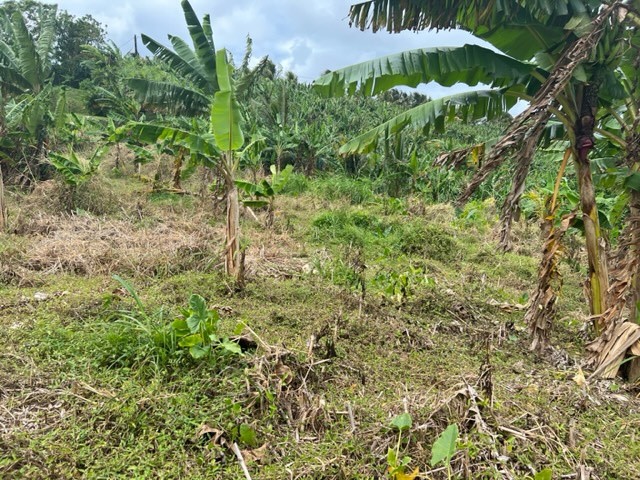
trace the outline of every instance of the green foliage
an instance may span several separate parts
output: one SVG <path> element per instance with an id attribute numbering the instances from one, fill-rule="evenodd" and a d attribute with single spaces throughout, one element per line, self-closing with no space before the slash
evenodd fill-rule
<path id="1" fill-rule="evenodd" d="M 194 294 L 189 298 L 188 307 L 182 310 L 181 316 L 172 322 L 171 329 L 179 347 L 186 348 L 193 359 L 199 359 L 211 355 L 214 349 L 234 354 L 242 354 L 240 346 L 226 338 L 219 338 L 217 332 L 220 318 L 217 312 L 207 308 L 206 302 L 203 297 Z"/>
<path id="2" fill-rule="evenodd" d="M 406 412 L 394 417 L 390 425 L 398 431 L 398 441 L 395 449 L 391 448 L 388 449 L 387 457 L 388 473 L 392 479 L 401 480 L 412 480 L 417 476 L 418 472 L 417 468 L 411 473 L 407 475 L 406 470 L 411 462 L 411 458 L 408 456 L 400 456 L 400 451 L 402 436 L 403 432 L 408 432 L 412 425 L 412 419 L 410 414 Z"/>
<path id="3" fill-rule="evenodd" d="M 120 350 L 110 357 L 112 366 L 143 366 L 149 363 L 157 370 L 184 358 L 185 353 L 195 360 L 206 360 L 215 363 L 225 356 L 242 355 L 241 347 L 227 337 L 220 336 L 218 330 L 220 318 L 218 312 L 208 308 L 204 297 L 194 294 L 189 298 L 188 306 L 182 309 L 180 315 L 167 323 L 164 309 L 149 313 L 132 285 L 116 274 L 113 278 L 129 293 L 134 300 L 136 307 L 133 311 L 119 310 L 115 312 L 115 325 L 108 338 L 111 347 Z"/>
<path id="4" fill-rule="evenodd" d="M 412 419 L 410 414 L 405 412 L 397 416 L 392 420 L 391 425 L 395 428 L 400 432 L 408 430 L 412 427 Z"/>
<path id="5" fill-rule="evenodd" d="M 82 184 L 91 178 L 97 172 L 103 157 L 107 149 L 105 146 L 97 149 L 89 159 L 77 156 L 73 149 L 66 155 L 55 153 L 50 153 L 48 161 L 62 177 L 65 182 L 69 185 L 76 187 Z"/>
<path id="6" fill-rule="evenodd" d="M 417 287 L 434 287 L 435 283 L 434 279 L 427 275 L 423 266 L 417 266 L 409 265 L 408 269 L 400 272 L 384 269 L 378 272 L 372 280 L 372 287 L 377 290 L 385 297 L 399 304 L 403 303 L 407 299 L 414 294 Z"/>
<path id="7" fill-rule="evenodd" d="M 244 138 L 241 126 L 242 119 L 239 105 L 236 99 L 233 88 L 231 75 L 233 70 L 232 66 L 227 63 L 227 51 L 223 49 L 216 53 L 217 70 L 219 89 L 215 94 L 211 108 L 211 115 L 210 124 L 217 146 L 222 150 L 228 152 L 238 150 L 244 145 Z"/>
<path id="8" fill-rule="evenodd" d="M 455 423 L 447 427 L 433 444 L 432 449 L 432 454 L 430 464 L 433 467 L 439 463 L 443 463 L 449 467 L 450 462 L 456 451 L 456 444 L 459 433 L 458 427 Z"/>
<path id="9" fill-rule="evenodd" d="M 341 175 L 335 175 L 322 178 L 312 183 L 312 190 L 320 196 L 329 200 L 346 199 L 351 205 L 359 205 L 368 203 L 374 201 L 373 184 L 369 179 L 352 178 Z"/>
<path id="10" fill-rule="evenodd" d="M 282 193 L 288 184 L 293 172 L 293 167 L 289 164 L 283 171 L 278 172 L 275 165 L 270 166 L 271 176 L 270 180 L 264 179 L 259 183 L 255 184 L 250 182 L 239 180 L 235 182 L 239 189 L 248 195 L 255 198 L 252 200 L 243 200 L 243 205 L 251 207 L 261 207 L 268 206 L 272 208 L 273 202 L 276 196 Z"/>
<path id="11" fill-rule="evenodd" d="M 552 480 L 553 476 L 553 473 L 551 469 L 547 468 L 544 469 L 534 475 L 534 480 Z"/>
<path id="12" fill-rule="evenodd" d="M 170 80 L 142 78 L 138 75 L 128 80 L 128 85 L 136 92 L 138 101 L 158 109 L 174 113 L 201 114 L 210 110 L 211 98 L 220 89 L 218 68 L 216 64 L 218 60 L 213 39 L 210 19 L 209 15 L 205 15 L 202 22 L 200 22 L 188 0 L 182 0 L 181 5 L 192 42 L 193 48 L 189 47 L 185 41 L 170 34 L 169 39 L 173 48 L 166 47 L 143 33 L 141 37 L 144 44 L 160 62 L 164 63 L 169 71 L 173 73 L 174 78 Z"/>
<path id="13" fill-rule="evenodd" d="M 409 254 L 418 254 L 424 257 L 444 262 L 449 262 L 454 260 L 458 255 L 459 247 L 454 236 L 446 230 L 433 224 L 425 224 L 421 222 L 411 222 L 402 226 L 402 233 L 398 239 L 397 245 L 402 253 Z"/>
<path id="14" fill-rule="evenodd" d="M 336 210 L 323 213 L 318 216 L 313 222 L 313 235 L 316 240 L 335 241 L 343 244 L 359 246 L 369 245 L 376 242 L 376 239 L 388 237 L 392 232 L 393 227 L 374 215 L 361 211 Z"/>

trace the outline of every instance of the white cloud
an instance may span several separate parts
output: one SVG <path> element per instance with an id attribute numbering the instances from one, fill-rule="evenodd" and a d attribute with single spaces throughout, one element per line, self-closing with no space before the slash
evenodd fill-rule
<path id="1" fill-rule="evenodd" d="M 336 69 L 354 63 L 412 48 L 457 45 L 465 43 L 483 43 L 464 32 L 455 31 L 390 34 L 385 32 L 373 33 L 369 31 L 362 32 L 349 26 L 347 16 L 350 4 L 356 0 L 325 0 L 314 2 L 295 0 L 237 0 L 232 3 L 227 0 L 190 0 L 200 19 L 206 12 L 211 14 L 217 48 L 226 47 L 239 59 L 244 54 L 246 35 L 250 34 L 253 39 L 254 56 L 258 58 L 268 54 L 275 62 L 292 71 L 303 81 L 311 81 L 327 69 Z M 126 51 L 133 47 L 133 34 L 144 33 L 163 43 L 169 33 L 186 38 L 188 35 L 179 0 L 56 0 L 60 7 L 75 15 L 89 14 L 108 25 L 109 36 Z M 430 95 L 450 92 L 443 88 L 432 85 L 425 87 Z"/>

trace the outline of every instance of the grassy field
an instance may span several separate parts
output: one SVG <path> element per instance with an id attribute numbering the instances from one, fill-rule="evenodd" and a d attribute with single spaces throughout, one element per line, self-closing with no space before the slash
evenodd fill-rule
<path id="1" fill-rule="evenodd" d="M 640 413 L 636 387 L 613 381 L 581 382 L 575 380 L 588 331 L 581 282 L 584 274 L 563 263 L 565 279 L 552 343 L 557 347 L 542 360 L 530 353 L 522 308 L 536 280 L 539 242 L 535 221 L 517 225 L 515 252 L 499 255 L 493 236 L 496 212 L 491 201 L 473 203 L 460 213 L 445 205 L 427 205 L 419 200 L 376 197 L 366 185 L 341 177 L 308 180 L 297 176 L 287 194 L 276 199 L 275 225 L 267 229 L 260 212 L 242 217 L 243 244 L 246 248 L 246 287 L 241 290 L 222 274 L 223 209 L 197 196 L 146 193 L 150 185 L 133 178 L 105 175 L 82 189 L 77 199 L 82 209 L 72 215 L 63 213 L 64 193 L 59 185 L 47 181 L 29 195 L 9 193 L 11 233 L 0 235 L 0 473 L 2 479 L 136 478 L 245 479 L 233 447 L 237 443 L 252 479 L 389 479 L 389 448 L 410 457 L 406 472 L 419 468 L 419 478 L 449 478 L 445 463 L 430 466 L 433 443 L 448 425 L 456 424 L 460 432 L 450 466 L 452 478 L 523 479 L 549 468 L 554 478 L 640 479 L 640 442 L 636 442 Z M 184 349 L 158 338 L 186 307 L 192 294 L 200 294 L 219 315 L 218 336 L 244 336 L 242 355 L 221 350 L 196 361 Z M 407 412 L 413 421 L 400 440 L 392 419 Z M 125 278 L 140 296 L 139 305 L 113 276 Z"/>

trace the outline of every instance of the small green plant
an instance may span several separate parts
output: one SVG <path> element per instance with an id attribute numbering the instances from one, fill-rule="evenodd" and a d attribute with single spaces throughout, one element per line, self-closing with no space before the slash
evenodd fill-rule
<path id="1" fill-rule="evenodd" d="M 279 172 L 274 164 L 270 168 L 271 174 L 270 180 L 264 179 L 259 183 L 253 183 L 246 181 L 236 180 L 235 182 L 239 189 L 255 198 L 242 201 L 243 205 L 250 207 L 256 207 L 258 208 L 267 207 L 267 225 L 270 226 L 273 224 L 275 210 L 274 205 L 276 195 L 280 195 L 286 187 L 293 172 L 293 165 L 288 165 Z"/>
<path id="2" fill-rule="evenodd" d="M 391 479 L 396 480 L 414 480 L 419 474 L 419 467 L 408 473 L 407 472 L 408 467 L 411 462 L 411 458 L 407 456 L 400 457 L 400 450 L 403 432 L 408 431 L 412 425 L 412 419 L 410 414 L 405 412 L 395 417 L 391 423 L 392 427 L 398 431 L 398 440 L 395 449 L 389 447 L 387 455 L 388 472 Z"/>
<path id="3" fill-rule="evenodd" d="M 447 468 L 448 479 L 452 479 L 451 460 L 456 451 L 456 443 L 458 438 L 459 432 L 457 424 L 450 424 L 443 432 L 434 443 L 432 447 L 432 455 L 430 463 L 431 467 L 433 467 L 442 462 Z"/>
<path id="4" fill-rule="evenodd" d="M 538 472 L 534 475 L 534 480 L 552 480 L 552 470 L 548 468 L 546 468 Z"/>
<path id="5" fill-rule="evenodd" d="M 382 296 L 399 304 L 403 302 L 414 293 L 415 287 L 420 286 L 424 286 L 431 287 L 436 285 L 434 279 L 426 275 L 424 266 L 415 267 L 409 264 L 408 270 L 401 272 L 397 272 L 385 270 L 379 271 L 372 281 L 374 287 L 377 288 Z"/>
<path id="6" fill-rule="evenodd" d="M 62 177 L 65 183 L 72 187 L 77 187 L 91 178 L 97 171 L 100 165 L 103 156 L 106 152 L 106 148 L 102 147 L 95 150 L 91 158 L 87 159 L 77 156 L 75 152 L 71 149 L 68 155 L 53 153 L 49 153 L 49 162 Z"/>
<path id="7" fill-rule="evenodd" d="M 207 358 L 216 359 L 223 355 L 242 355 L 241 347 L 227 337 L 221 337 L 218 332 L 220 318 L 218 312 L 208 308 L 204 298 L 196 294 L 190 296 L 187 308 L 183 308 L 179 316 L 167 324 L 166 320 L 167 314 L 162 308 L 150 315 L 131 283 L 114 274 L 113 278 L 133 297 L 136 306 L 133 311 L 123 310 L 116 312 L 118 325 L 125 330 L 114 336 L 111 332 L 110 341 L 123 350 L 114 365 L 144 364 L 150 361 L 157 369 L 164 366 L 171 360 L 179 360 L 186 353 L 195 360 Z"/>
<path id="8" fill-rule="evenodd" d="M 205 299 L 199 295 L 192 294 L 188 303 L 188 307 L 182 310 L 181 316 L 173 321 L 170 327 L 176 338 L 178 347 L 187 349 L 193 359 L 199 359 L 211 354 L 214 349 L 233 354 L 241 354 L 241 348 L 237 343 L 230 341 L 227 337 L 222 338 L 218 336 L 217 331 L 220 318 L 218 312 L 208 308 Z"/>

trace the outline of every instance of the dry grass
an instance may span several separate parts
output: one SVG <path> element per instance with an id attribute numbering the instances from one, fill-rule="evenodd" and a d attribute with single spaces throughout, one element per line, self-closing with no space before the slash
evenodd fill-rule
<path id="1" fill-rule="evenodd" d="M 137 226 L 128 221 L 76 215 L 49 215 L 41 213 L 31 219 L 31 232 L 39 232 L 31 237 L 20 258 L 3 268 L 5 276 L 24 276 L 26 271 L 42 274 L 72 273 L 91 276 L 104 274 L 123 273 L 142 275 L 166 275 L 186 270 L 204 271 L 213 268 L 219 261 L 222 242 L 222 228 L 209 225 L 205 219 L 171 216 L 148 227 Z"/>

